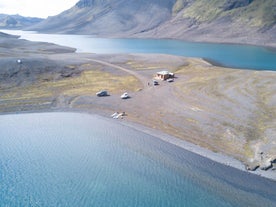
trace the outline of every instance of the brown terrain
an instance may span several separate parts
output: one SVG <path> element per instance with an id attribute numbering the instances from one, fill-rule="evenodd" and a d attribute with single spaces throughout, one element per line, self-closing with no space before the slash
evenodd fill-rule
<path id="1" fill-rule="evenodd" d="M 73 53 L 73 49 L 45 43 L 32 43 L 28 45 L 25 41 L 12 38 L 14 46 L 3 44 L 7 41 L 2 41 L 0 47 L 0 114 L 42 111 L 72 111 L 94 113 L 108 117 L 115 112 L 125 112 L 125 116 L 119 117 L 126 121 L 132 123 L 137 123 L 153 129 L 162 131 L 177 138 L 185 140 L 205 148 L 231 156 L 245 163 L 249 170 L 258 168 L 275 170 L 276 148 L 276 72 L 232 69 L 214 66 L 204 60 L 167 55 L 155 54 L 102 55 Z M 159 85 L 154 86 L 152 81 L 156 72 L 166 70 L 175 73 L 174 82 L 158 81 Z M 98 97 L 94 94 L 100 90 L 107 90 L 110 96 Z M 121 99 L 120 95 L 127 91 L 131 98 L 125 100 Z"/>

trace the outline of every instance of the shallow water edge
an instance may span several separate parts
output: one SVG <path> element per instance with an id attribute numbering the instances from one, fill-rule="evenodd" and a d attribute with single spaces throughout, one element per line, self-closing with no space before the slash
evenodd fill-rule
<path id="1" fill-rule="evenodd" d="M 231 168 L 232 168 L 254 175 L 276 182 L 276 174 L 272 171 L 266 171 L 258 169 L 254 171 L 248 171 L 245 166 L 242 162 L 230 156 L 220 153 L 211 151 L 194 144 L 165 133 L 148 127 L 140 124 L 125 120 L 121 119 L 117 119 L 115 120 L 102 115 L 98 114 L 94 112 L 93 113 L 89 112 L 76 110 L 72 110 L 68 111 L 68 110 L 63 111 L 59 110 L 55 111 L 51 110 L 44 110 L 43 112 L 39 111 L 33 111 L 14 113 L 8 113 L 0 114 L 0 116 L 8 116 L 30 114 L 48 114 L 57 113 L 64 114 L 62 113 L 71 114 L 75 114 L 93 116 L 105 121 L 117 124 L 134 129 L 135 130 L 149 135 L 157 139 L 176 146 L 184 150 L 194 153 L 207 159 L 213 161 Z"/>
<path id="2" fill-rule="evenodd" d="M 53 113 L 35 113 L 4 115 L 0 117 L 1 127 L 0 137 L 2 141 L 0 145 L 1 151 L 0 167 L 3 180 L 1 194 L 7 197 L 0 198 L 4 203 L 9 204 L 17 202 L 22 205 L 32 202 L 23 198 L 27 196 L 44 206 L 58 202 L 67 203 L 73 206 L 78 203 L 85 207 L 94 202 L 100 202 L 102 207 L 109 201 L 103 200 L 103 195 L 109 195 L 108 200 L 115 206 L 127 206 L 122 203 L 132 204 L 136 202 L 135 206 L 181 206 L 185 205 L 192 206 L 200 206 L 207 203 L 213 206 L 257 206 L 261 203 L 265 206 L 273 206 L 275 202 L 276 185 L 274 181 L 227 166 L 206 158 L 208 151 L 204 152 L 202 156 L 189 150 L 195 149 L 193 145 L 179 143 L 171 137 L 167 137 L 163 134 L 122 120 L 116 120 L 94 114 L 63 112 L 55 112 Z M 12 195 L 9 190 L 13 186 L 17 186 L 15 191 Z M 70 189 L 74 189 L 74 197 L 71 193 Z M 122 196 L 126 193 L 130 194 L 128 197 Z M 14 195 L 19 195 L 15 201 Z M 189 147 L 187 151 L 183 146 Z M 197 201 L 196 197 L 202 198 Z M 50 200 L 45 198 L 51 196 Z M 18 178 L 22 182 L 17 182 Z M 58 186 L 63 185 L 63 189 Z M 56 194 L 61 194 L 55 198 Z"/>

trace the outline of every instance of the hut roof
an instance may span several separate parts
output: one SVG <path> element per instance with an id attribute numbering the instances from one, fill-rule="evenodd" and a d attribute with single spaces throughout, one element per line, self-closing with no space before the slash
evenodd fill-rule
<path id="1" fill-rule="evenodd" d="M 167 71 L 161 71 L 156 73 L 159 75 L 164 75 L 171 74 Z"/>

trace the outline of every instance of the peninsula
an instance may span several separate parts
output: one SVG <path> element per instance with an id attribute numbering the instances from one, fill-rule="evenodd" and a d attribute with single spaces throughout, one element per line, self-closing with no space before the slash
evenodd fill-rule
<path id="1" fill-rule="evenodd" d="M 201 59 L 183 57 L 159 54 L 148 54 L 108 55 L 75 53 L 75 49 L 47 43 L 33 42 L 22 40 L 17 37 L 1 33 L 0 38 L 0 114 L 53 111 L 69 111 L 93 113 L 108 117 L 115 112 L 124 112 L 123 122 L 139 124 L 152 129 L 157 130 L 216 152 L 225 154 L 243 162 L 247 169 L 255 170 L 257 168 L 270 171 L 271 178 L 275 180 L 275 170 L 276 148 L 275 138 L 276 120 L 275 100 L 276 94 L 275 72 L 269 71 L 255 71 L 226 68 L 215 66 Z M 174 82 L 158 81 L 159 85 L 154 85 L 152 80 L 156 73 L 165 69 L 175 74 Z M 107 90 L 110 96 L 98 97 L 95 93 L 101 90 Z M 124 101 L 119 96 L 126 91 L 132 97 Z"/>

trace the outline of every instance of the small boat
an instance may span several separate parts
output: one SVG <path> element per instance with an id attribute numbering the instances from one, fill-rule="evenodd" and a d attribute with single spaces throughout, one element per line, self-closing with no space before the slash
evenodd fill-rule
<path id="1" fill-rule="evenodd" d="M 124 92 L 126 93 L 124 93 L 121 95 L 121 99 L 127 99 L 131 97 L 127 94 L 129 93 Z"/>
<path id="2" fill-rule="evenodd" d="M 115 119 L 122 118 L 123 118 L 124 115 L 125 117 L 126 113 L 124 112 L 120 113 L 116 112 L 110 116 Z"/>
<path id="3" fill-rule="evenodd" d="M 124 114 L 120 113 L 118 114 L 112 118 L 117 119 L 123 116 L 123 115 Z"/>
<path id="4" fill-rule="evenodd" d="M 112 114 L 111 117 L 114 118 L 120 113 L 116 112 Z"/>

